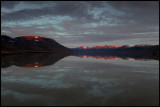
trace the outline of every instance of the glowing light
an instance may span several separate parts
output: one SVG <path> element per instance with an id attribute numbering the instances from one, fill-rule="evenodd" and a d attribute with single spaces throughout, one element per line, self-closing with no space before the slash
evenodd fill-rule
<path id="1" fill-rule="evenodd" d="M 87 58 L 87 56 L 85 55 L 83 56 L 79 58 Z"/>
<path id="2" fill-rule="evenodd" d="M 118 47 L 120 46 L 116 46 L 114 47 Z"/>
<path id="3" fill-rule="evenodd" d="M 87 47 L 85 46 L 82 47 L 85 49 L 87 49 Z"/>
<path id="4" fill-rule="evenodd" d="M 33 67 L 38 68 L 38 66 L 36 65 Z"/>
<path id="5" fill-rule="evenodd" d="M 37 36 L 21 36 L 19 37 L 24 38 L 28 40 L 34 40 L 39 39 L 37 40 L 42 40 L 44 38 Z"/>
<path id="6" fill-rule="evenodd" d="M 134 45 L 127 45 L 130 46 L 136 46 Z"/>
<path id="7" fill-rule="evenodd" d="M 125 58 L 125 60 L 134 60 L 136 59 L 130 58 Z"/>
<path id="8" fill-rule="evenodd" d="M 80 46 L 80 48 L 85 49 L 87 49 L 87 46 Z"/>
<path id="9" fill-rule="evenodd" d="M 118 48 L 119 46 L 106 45 L 102 46 L 96 46 L 90 47 L 84 46 L 80 46 L 80 48 L 85 49 L 95 49 L 108 48 Z"/>
<path id="10" fill-rule="evenodd" d="M 121 59 L 119 57 L 115 57 L 117 58 L 113 58 L 116 59 Z"/>
<path id="11" fill-rule="evenodd" d="M 38 68 L 43 66 L 45 65 L 41 64 L 37 63 L 38 64 L 27 64 L 23 66 L 20 67 L 31 67 Z"/>
<path id="12" fill-rule="evenodd" d="M 36 40 L 38 37 L 39 36 L 35 36 Z"/>

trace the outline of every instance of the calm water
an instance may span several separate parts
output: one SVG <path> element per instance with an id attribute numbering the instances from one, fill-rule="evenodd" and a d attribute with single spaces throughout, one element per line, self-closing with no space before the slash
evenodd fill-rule
<path id="1" fill-rule="evenodd" d="M 136 105 L 154 105 L 159 105 L 159 61 L 155 60 L 143 61 L 132 60 L 114 59 L 110 60 L 89 58 L 72 56 L 64 57 L 66 58 L 61 57 L 57 58 L 55 56 L 51 58 L 48 54 L 46 60 L 39 61 L 33 58 L 32 61 L 21 58 L 14 57 L 16 60 L 11 60 L 5 59 L 1 60 L 2 65 L 1 66 L 1 105 L 51 105 L 58 106 L 56 105 L 76 106 L 80 105 L 85 106 L 101 105 L 105 106 L 120 105 L 124 106 L 125 105 L 129 106 Z"/>

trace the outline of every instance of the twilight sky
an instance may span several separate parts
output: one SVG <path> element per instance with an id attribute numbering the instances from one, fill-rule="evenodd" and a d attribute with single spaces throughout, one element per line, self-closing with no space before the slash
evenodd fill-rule
<path id="1" fill-rule="evenodd" d="M 12 37 L 23 36 L 33 36 L 37 35 L 39 36 L 52 38 L 61 44 L 71 48 L 76 47 L 83 45 L 89 46 L 102 45 L 119 45 L 119 46 L 128 44 L 132 45 L 137 44 L 159 44 L 159 1 L 1 1 L 1 34 L 7 35 Z"/>

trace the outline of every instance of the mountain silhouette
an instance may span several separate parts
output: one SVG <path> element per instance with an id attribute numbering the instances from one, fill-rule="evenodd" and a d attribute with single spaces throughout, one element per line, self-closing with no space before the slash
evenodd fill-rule
<path id="1" fill-rule="evenodd" d="M 70 53 L 74 54 L 77 53 L 79 54 L 84 53 L 88 54 L 87 53 L 97 54 L 98 53 L 110 55 L 112 56 L 113 55 L 119 56 L 120 55 L 124 56 L 142 55 L 159 56 L 159 45 L 133 45 L 115 46 L 110 45 L 100 46 L 89 47 L 85 46 L 81 46 L 77 48 L 68 48 L 60 44 L 53 39 L 44 37 L 36 36 L 22 36 L 14 38 L 4 35 L 1 35 L 1 53 L 23 53 L 30 52 L 28 53 L 35 52 L 49 52 L 66 53 Z"/>
<path id="2" fill-rule="evenodd" d="M 95 54 L 99 53 L 100 54 L 107 54 L 112 56 L 113 55 L 119 56 L 120 55 L 124 56 L 129 55 L 129 56 L 132 55 L 130 56 L 137 55 L 144 55 L 159 56 L 159 45 L 136 45 L 132 46 L 128 45 L 120 46 L 110 46 L 104 45 L 106 46 L 97 46 L 91 47 L 81 46 L 77 48 L 73 48 L 76 50 L 78 50 L 81 52 L 79 53 L 84 53 L 84 54 L 88 53 Z"/>
<path id="3" fill-rule="evenodd" d="M 60 52 L 64 51 L 68 52 L 73 50 L 71 49 L 66 47 L 60 44 L 54 40 L 53 39 L 37 36 L 24 36 L 13 38 L 10 37 L 5 35 L 1 35 L 1 51 L 4 52 L 52 52 L 50 51 L 55 52 Z"/>

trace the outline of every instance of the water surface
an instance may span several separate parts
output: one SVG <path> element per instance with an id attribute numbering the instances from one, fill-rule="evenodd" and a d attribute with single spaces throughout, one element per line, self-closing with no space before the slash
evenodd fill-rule
<path id="1" fill-rule="evenodd" d="M 159 106 L 159 61 L 155 60 L 149 60 L 145 61 L 141 60 L 125 60 L 117 58 L 111 58 L 107 60 L 103 58 L 81 57 L 65 55 L 42 55 L 33 55 L 15 55 L 3 56 L 1 60 L 1 105 L 40 105 L 44 106 L 48 105 L 57 106 L 93 106 L 97 105 L 106 106 L 111 106 L 115 105 L 128 106 L 145 106 L 149 105 L 154 106 Z"/>

